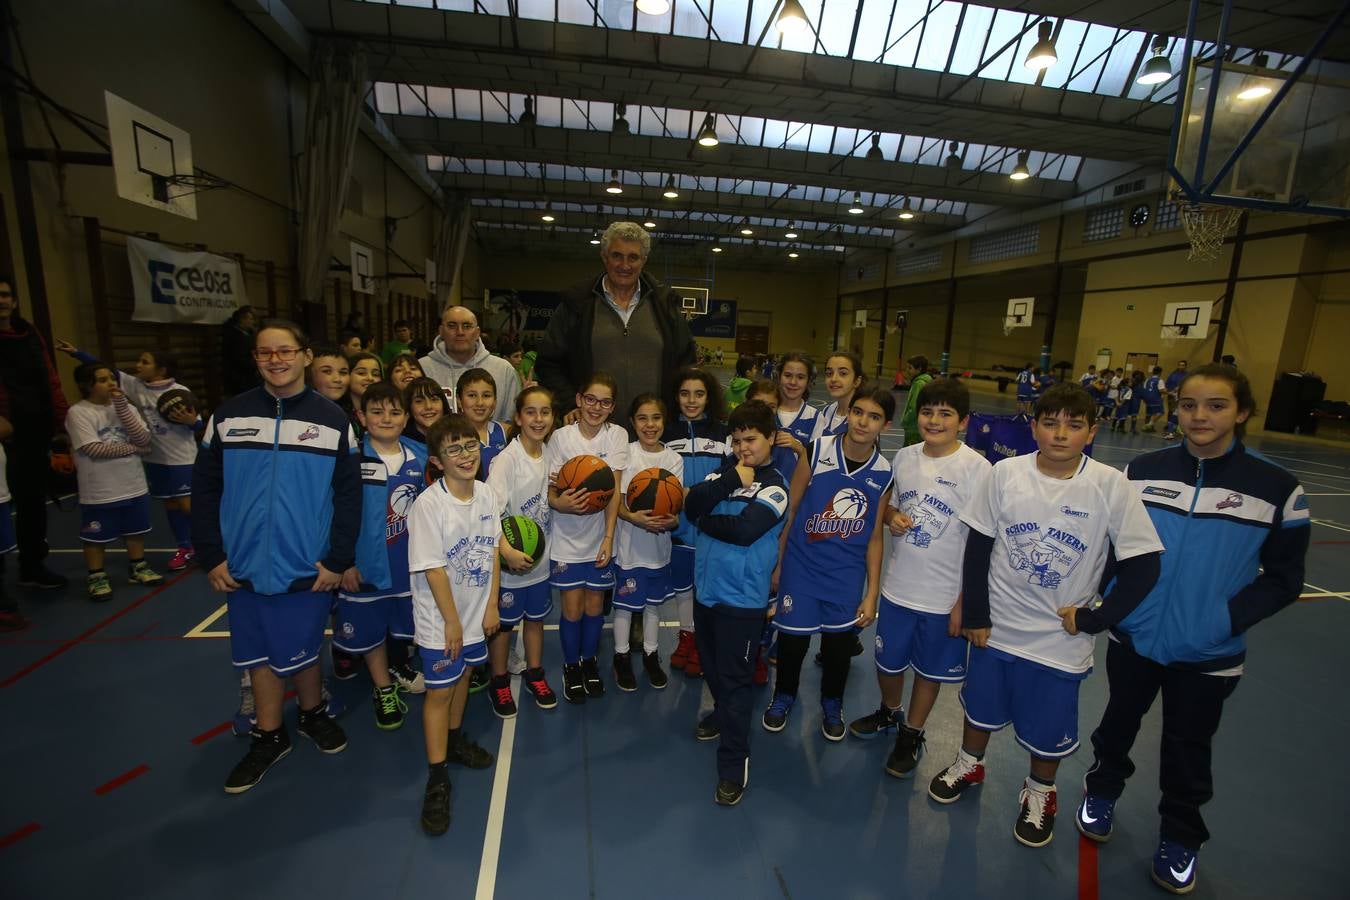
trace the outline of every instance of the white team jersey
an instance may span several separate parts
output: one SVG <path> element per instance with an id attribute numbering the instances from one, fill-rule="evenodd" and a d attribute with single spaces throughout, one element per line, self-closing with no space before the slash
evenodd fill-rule
<path id="1" fill-rule="evenodd" d="M 912 518 L 914 524 L 902 537 L 891 537 L 891 552 L 883 579 L 882 594 L 889 602 L 924 612 L 943 614 L 951 612 L 961 592 L 963 558 L 969 527 L 959 517 L 992 468 L 986 457 L 962 443 L 955 452 L 939 459 L 925 455 L 922 442 L 897 451 L 892 461 L 893 481 L 891 505 Z"/>
<path id="2" fill-rule="evenodd" d="M 627 469 L 628 439 L 626 429 L 607 422 L 593 440 L 584 438 L 577 423 L 557 430 L 548 442 L 548 467 L 550 479 L 554 478 L 564 463 L 577 456 L 586 454 L 595 456 L 606 462 L 619 478 L 622 471 Z M 554 561 L 570 563 L 594 561 L 603 542 L 605 530 L 605 510 L 586 515 L 556 514 L 553 519 L 553 544 L 550 558 Z"/>
<path id="3" fill-rule="evenodd" d="M 640 568 L 659 569 L 668 565 L 671 558 L 671 532 L 653 534 L 619 518 L 613 552 L 618 565 L 628 569 Z M 642 449 L 640 442 L 634 441 L 628 446 L 628 464 L 623 473 L 621 489 L 625 497 L 629 486 L 637 473 L 647 468 L 662 468 L 673 473 L 683 481 L 683 459 L 678 453 L 664 447 L 655 452 L 648 452 Z"/>
<path id="4" fill-rule="evenodd" d="M 838 411 L 838 401 L 830 401 L 816 416 L 812 427 L 811 442 L 823 437 L 839 433 L 846 427 L 848 419 L 847 411 L 841 414 Z"/>
<path id="5" fill-rule="evenodd" d="M 159 415 L 157 405 L 160 396 L 170 390 L 187 388 L 173 380 L 163 387 L 150 387 L 138 378 L 122 372 L 120 379 L 120 385 L 132 405 L 139 411 L 151 434 L 151 452 L 143 458 L 147 463 L 180 466 L 194 464 L 198 445 L 196 436 L 192 427 L 166 421 Z"/>
<path id="6" fill-rule="evenodd" d="M 989 570 L 991 629 L 988 646 L 1067 672 L 1081 673 L 1091 668 L 1094 638 L 1085 634 L 1071 636 L 1064 632 L 1056 609 L 1094 601 L 1110 543 L 1118 560 L 1164 550 L 1137 491 L 1122 472 L 1085 456 L 1072 479 L 1057 479 L 1041 473 L 1036 464 L 1039 452 L 1000 460 L 960 514 L 971 528 L 995 539 Z"/>
<path id="7" fill-rule="evenodd" d="M 548 475 L 547 446 L 543 447 L 539 459 L 531 458 L 519 440 L 513 440 L 492 460 L 486 481 L 493 489 L 502 504 L 502 516 L 520 515 L 531 519 L 537 523 L 545 539 L 545 554 L 527 573 L 518 575 L 503 566 L 501 572 L 501 588 L 522 588 L 546 581 L 549 575 L 549 557 L 552 542 L 550 528 L 554 511 L 548 506 Z"/>
<path id="8" fill-rule="evenodd" d="M 130 443 L 130 439 L 112 403 L 102 407 L 87 400 L 81 400 L 70 407 L 66 421 L 66 429 L 75 452 L 79 500 L 82 505 L 104 504 L 137 497 L 147 493 L 148 489 L 140 456 L 136 455 L 109 459 L 97 459 L 78 453 L 79 448 L 87 444 L 101 442 Z"/>
<path id="9" fill-rule="evenodd" d="M 483 482 L 473 481 L 474 495 L 471 501 L 462 501 L 451 495 L 442 477 L 419 495 L 408 517 L 408 553 L 416 643 L 430 649 L 445 649 L 445 623 L 427 581 L 426 570 L 443 568 L 449 579 L 455 608 L 460 621 L 464 645 L 484 641 L 483 618 L 489 602 L 497 601 L 492 591 L 494 571 L 497 567 L 501 503 L 492 488 Z"/>

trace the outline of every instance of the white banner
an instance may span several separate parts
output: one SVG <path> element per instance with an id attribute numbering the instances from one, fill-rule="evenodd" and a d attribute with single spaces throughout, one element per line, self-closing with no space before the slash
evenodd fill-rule
<path id="1" fill-rule="evenodd" d="M 237 308 L 247 304 L 240 268 L 236 260 L 204 252 L 183 252 L 153 241 L 128 237 L 127 247 L 135 298 L 133 320 L 166 323 L 223 324 Z"/>

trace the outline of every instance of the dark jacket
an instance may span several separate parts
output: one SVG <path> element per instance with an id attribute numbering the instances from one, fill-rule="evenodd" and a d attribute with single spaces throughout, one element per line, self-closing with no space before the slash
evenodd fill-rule
<path id="1" fill-rule="evenodd" d="M 46 440 L 63 428 L 68 406 L 62 390 L 59 374 L 44 340 L 32 325 L 15 314 L 11 319 L 12 331 L 0 332 L 0 414 L 14 424 L 16 429 Z"/>
<path id="2" fill-rule="evenodd" d="M 585 285 L 567 294 L 557 308 L 538 348 L 534 374 L 537 381 L 553 392 L 556 405 L 562 413 L 574 408 L 577 390 L 597 368 L 592 357 L 591 340 L 597 305 L 605 303 L 601 275 Z M 659 396 L 666 397 L 673 393 L 672 380 L 678 369 L 695 363 L 695 342 L 671 292 L 644 274 L 641 278 L 641 303 L 651 303 L 657 327 L 663 341 L 663 352 L 660 360 L 661 386 Z M 616 411 L 617 420 L 627 411 Z"/>
<path id="3" fill-rule="evenodd" d="M 256 364 L 252 356 L 255 344 L 255 333 L 227 322 L 223 327 L 221 343 L 221 365 L 223 398 L 229 398 L 260 384 L 260 378 Z"/>

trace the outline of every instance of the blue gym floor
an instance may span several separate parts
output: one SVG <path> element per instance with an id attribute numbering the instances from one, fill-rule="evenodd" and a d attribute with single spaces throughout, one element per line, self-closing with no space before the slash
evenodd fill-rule
<path id="1" fill-rule="evenodd" d="M 63 593 L 17 593 L 33 627 L 0 640 L 0 718 L 9 723 L 0 748 L 0 895 L 6 898 L 125 897 L 256 897 L 640 898 L 1160 897 L 1147 872 L 1156 837 L 1157 709 L 1146 721 L 1134 756 L 1139 768 L 1118 808 L 1115 838 L 1105 847 L 1081 846 L 1071 818 L 1091 752 L 1081 750 L 1060 769 L 1057 836 L 1045 850 L 1024 849 L 1011 836 L 1027 756 L 1005 732 L 990 745 L 987 784 L 950 808 L 926 797 L 926 783 L 953 757 L 961 728 L 955 690 L 943 691 L 928 727 L 928 753 L 911 782 L 881 772 L 890 741 L 827 743 L 820 734 L 814 667 L 807 663 L 800 703 L 780 735 L 754 728 L 750 786 L 741 805 L 728 809 L 713 805 L 715 744 L 692 739 L 701 683 L 675 673 L 666 691 L 617 692 L 609 678 L 604 699 L 543 712 L 526 700 L 513 723 L 496 720 L 484 695 L 472 696 L 465 728 L 498 758 L 484 771 L 453 770 L 452 826 L 445 838 L 426 839 L 417 827 L 425 771 L 418 697 L 409 698 L 410 720 L 398 733 L 376 731 L 366 677 L 334 686 L 347 703 L 348 750 L 330 758 L 296 736 L 295 751 L 249 794 L 227 797 L 220 785 L 247 747 L 226 725 L 238 702 L 220 596 L 193 570 L 150 592 L 120 584 L 113 602 L 95 606 L 84 599 L 74 511 L 52 510 L 53 567 L 73 582 Z M 1339 839 L 1350 785 L 1334 753 L 1350 739 L 1343 688 L 1350 680 L 1350 565 L 1350 450 L 1257 438 L 1250 443 L 1297 473 L 1311 495 L 1314 523 L 1304 600 L 1253 631 L 1246 675 L 1227 708 L 1215 752 L 1216 799 L 1205 810 L 1214 837 L 1200 856 L 1196 897 L 1346 897 Z M 854 660 L 844 711 L 849 719 L 874 709 L 878 697 L 869 653 Z M 1159 437 L 1101 434 L 1096 457 L 1117 466 L 1163 443 Z M 1100 716 L 1107 686 L 1100 668 L 1083 686 L 1080 725 L 1084 742 Z M 172 546 L 160 512 L 149 558 L 162 569 Z M 559 649 L 552 633 L 546 634 L 546 668 L 558 690 Z M 977 409 L 1008 412 L 1010 397 L 976 394 Z M 663 630 L 663 659 L 675 645 L 674 623 Z M 108 571 L 121 575 L 121 554 L 112 554 Z"/>

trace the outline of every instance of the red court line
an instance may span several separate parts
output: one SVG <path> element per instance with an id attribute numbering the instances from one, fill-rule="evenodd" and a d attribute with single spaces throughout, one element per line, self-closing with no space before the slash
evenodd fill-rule
<path id="1" fill-rule="evenodd" d="M 1350 544 L 1350 540 L 1319 540 L 1310 542 L 1315 545 L 1343 545 Z"/>
<path id="2" fill-rule="evenodd" d="M 1079 839 L 1077 900 L 1098 900 L 1098 845 L 1080 834 Z"/>
<path id="3" fill-rule="evenodd" d="M 232 728 L 232 720 L 228 720 L 190 739 L 190 743 L 198 746 Z"/>
<path id="4" fill-rule="evenodd" d="M 193 574 L 194 570 L 190 568 L 181 574 L 165 582 L 158 587 L 88 629 L 76 637 L 69 640 L 51 652 L 0 682 L 0 688 L 8 687 L 45 665 L 79 644 L 89 637 L 137 608 L 149 600 Z"/>
<path id="5" fill-rule="evenodd" d="M 142 764 L 94 789 L 95 794 L 101 796 L 105 795 L 135 779 L 149 771 L 148 765 Z"/>
<path id="6" fill-rule="evenodd" d="M 41 826 L 35 822 L 30 822 L 8 835 L 0 836 L 0 849 L 6 848 L 14 844 L 40 830 Z"/>

